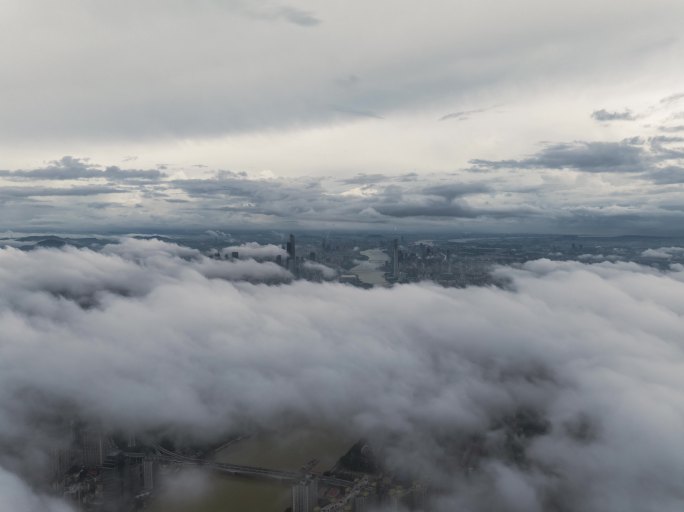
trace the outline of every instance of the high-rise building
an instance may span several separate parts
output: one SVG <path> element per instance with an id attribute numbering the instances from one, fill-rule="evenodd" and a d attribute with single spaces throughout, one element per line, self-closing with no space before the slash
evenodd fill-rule
<path id="1" fill-rule="evenodd" d="M 102 465 L 107 454 L 111 447 L 111 443 L 103 434 L 99 429 L 86 427 L 80 430 L 79 435 L 79 439 L 82 452 L 82 456 L 83 464 L 88 467 L 93 467 Z"/>
<path id="2" fill-rule="evenodd" d="M 353 508 L 354 512 L 369 512 L 377 507 L 378 502 L 377 495 L 371 495 L 367 492 L 365 492 L 354 498 L 354 504 Z"/>
<path id="3" fill-rule="evenodd" d="M 105 506 L 102 512 L 111 512 L 123 510 L 132 510 L 136 497 L 143 493 L 148 493 L 154 489 L 157 467 L 153 459 L 146 457 L 144 453 L 128 452 L 121 452 L 108 455 L 100 468 L 100 473 L 102 477 L 102 490 Z"/>
<path id="4" fill-rule="evenodd" d="M 293 234 L 290 233 L 286 248 L 288 256 L 287 267 L 292 273 L 296 275 L 297 267 L 296 257 L 295 238 Z"/>
<path id="5" fill-rule="evenodd" d="M 318 503 L 318 483 L 315 478 L 307 477 L 307 478 L 296 484 L 292 488 L 292 512 L 312 512 Z"/>
<path id="6" fill-rule="evenodd" d="M 392 275 L 395 279 L 399 279 L 399 246 L 398 239 L 394 239 L 392 247 Z"/>

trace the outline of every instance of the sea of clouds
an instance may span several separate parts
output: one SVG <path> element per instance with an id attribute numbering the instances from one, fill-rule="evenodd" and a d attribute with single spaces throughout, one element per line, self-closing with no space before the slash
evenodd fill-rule
<path id="1" fill-rule="evenodd" d="M 171 433 L 188 439 L 214 441 L 229 432 L 249 428 L 322 428 L 368 439 L 388 468 L 427 482 L 434 491 L 430 511 L 547 511 L 570 512 L 682 511 L 684 452 L 679 449 L 684 423 L 684 267 L 674 264 L 667 273 L 626 262 L 581 263 L 540 260 L 494 271 L 505 287 L 444 288 L 428 283 L 364 290 L 337 284 L 294 281 L 287 271 L 271 262 L 213 260 L 194 250 L 156 240 L 125 239 L 98 252 L 85 249 L 0 250 L 0 509 L 16 512 L 64 512 L 70 507 L 46 494 L 38 479 L 58 438 L 56 427 L 72 417 L 143 436 Z"/>

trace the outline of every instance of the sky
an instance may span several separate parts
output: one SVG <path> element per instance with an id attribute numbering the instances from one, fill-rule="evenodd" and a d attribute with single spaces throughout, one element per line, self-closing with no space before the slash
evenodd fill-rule
<path id="1" fill-rule="evenodd" d="M 296 0 L 0 0 L 0 237 L 22 232 L 90 233 L 254 229 L 519 233 L 634 234 L 684 235 L 684 3 L 680 0 L 532 0 L 330 1 Z M 68 504 L 46 494 L 40 484 L 54 448 L 65 443 L 64 418 L 131 432 L 149 441 L 160 434 L 214 443 L 232 430 L 270 428 L 345 429 L 344 436 L 368 439 L 388 467 L 429 481 L 435 511 L 681 512 L 684 456 L 679 449 L 684 418 L 682 395 L 684 267 L 673 264 L 663 271 L 626 262 L 534 261 L 493 270 L 501 287 L 444 288 L 428 283 L 362 290 L 334 283 L 301 282 L 272 261 L 283 249 L 254 243 L 216 249 L 242 255 L 239 261 L 220 260 L 176 244 L 124 237 L 98 251 L 69 247 L 28 251 L 3 246 L 0 254 L 0 509 L 22 512 L 72 512 Z M 665 261 L 684 250 L 676 245 L 649 248 L 644 254 Z M 463 452 L 476 444 L 471 472 L 463 469 Z M 332 268 L 307 268 L 333 280 Z"/>
<path id="2" fill-rule="evenodd" d="M 90 1 L 0 0 L 0 229 L 26 231 L 88 231 L 251 226 L 335 229 L 631 234 L 644 233 L 681 234 L 684 137 L 684 42 L 681 36 L 684 6 L 679 0 L 582 0 L 561 3 L 538 0 L 464 2 L 455 0 L 347 2 L 211 0 Z"/>
<path id="3" fill-rule="evenodd" d="M 70 436 L 64 420 L 76 419 L 135 435 L 143 442 L 158 442 L 160 435 L 176 440 L 219 443 L 231 432 L 318 430 L 368 440 L 385 467 L 425 482 L 431 488 L 431 511 L 592 512 L 680 512 L 684 455 L 678 448 L 684 423 L 683 377 L 684 267 L 674 264 L 667 272 L 626 262 L 530 261 L 516 268 L 500 267 L 494 271 L 505 287 L 446 288 L 428 283 L 365 290 L 335 283 L 292 282 L 288 272 L 271 262 L 214 260 L 190 248 L 155 240 L 123 239 L 96 252 L 86 249 L 0 249 L 0 494 L 0 509 L 21 512 L 72 512 L 64 502 L 46 496 L 35 483 L 50 469 L 50 455 Z"/>

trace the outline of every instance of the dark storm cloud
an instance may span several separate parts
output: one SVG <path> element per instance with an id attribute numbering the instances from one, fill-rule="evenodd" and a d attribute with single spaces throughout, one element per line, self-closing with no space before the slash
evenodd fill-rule
<path id="1" fill-rule="evenodd" d="M 649 163 L 649 157 L 643 148 L 628 142 L 579 142 L 552 144 L 548 145 L 536 154 L 521 160 L 509 160 L 493 161 L 477 159 L 469 161 L 473 165 L 492 168 L 549 169 L 572 169 L 589 172 L 637 172 L 643 170 Z"/>
<path id="2" fill-rule="evenodd" d="M 148 438 L 158 431 L 200 440 L 214 440 L 249 423 L 254 428 L 339 428 L 345 436 L 368 438 L 387 467 L 430 484 L 434 511 L 680 512 L 679 477 L 684 469 L 684 457 L 676 447 L 681 435 L 684 350 L 681 302 L 671 299 L 684 294 L 684 270 L 680 265 L 665 273 L 630 263 L 529 262 L 518 268 L 499 268 L 495 275 L 509 283 L 507 289 L 489 288 L 447 289 L 427 284 L 366 291 L 340 285 L 304 283 L 270 286 L 225 281 L 242 262 L 209 260 L 193 250 L 157 241 L 133 241 L 111 246 L 102 253 L 73 249 L 32 251 L 0 250 L 0 327 L 3 333 L 0 363 L 0 445 L 15 447 L 0 452 L 0 508 L 15 512 L 66 511 L 62 503 L 34 493 L 19 477 L 35 482 L 48 466 L 49 451 L 60 438 L 48 426 L 67 415 Z M 245 275 L 260 278 L 272 274 L 274 265 L 255 263 Z M 36 400 L 16 400 L 19 394 Z"/>
<path id="3" fill-rule="evenodd" d="M 637 119 L 635 115 L 628 109 L 624 111 L 620 112 L 616 111 L 608 111 L 604 109 L 594 111 L 591 115 L 591 117 L 596 120 L 601 122 L 614 121 L 632 121 Z"/>

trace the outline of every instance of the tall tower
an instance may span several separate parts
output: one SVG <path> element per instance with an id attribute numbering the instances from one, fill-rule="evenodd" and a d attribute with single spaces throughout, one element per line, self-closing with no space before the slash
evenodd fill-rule
<path id="1" fill-rule="evenodd" d="M 392 274 L 395 279 L 399 279 L 399 250 L 398 239 L 394 239 L 392 247 Z"/>
<path id="2" fill-rule="evenodd" d="M 287 251 L 288 257 L 287 268 L 294 274 L 296 274 L 296 258 L 295 239 L 294 235 L 290 233 L 289 237 L 289 241 L 287 243 Z"/>

